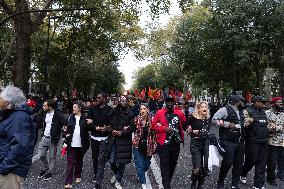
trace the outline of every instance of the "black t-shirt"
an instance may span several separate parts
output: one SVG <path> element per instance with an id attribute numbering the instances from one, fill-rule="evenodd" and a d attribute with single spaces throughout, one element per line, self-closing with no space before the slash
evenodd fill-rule
<path id="1" fill-rule="evenodd" d="M 166 114 L 166 118 L 168 122 L 168 126 L 172 129 L 172 132 L 168 133 L 167 134 L 165 142 L 166 146 L 168 144 L 172 144 L 181 142 L 180 119 L 178 116 L 179 115 L 174 114 L 171 112 L 167 112 Z"/>
<path id="2" fill-rule="evenodd" d="M 191 116 L 188 121 L 189 121 L 189 125 L 191 126 L 192 130 L 199 130 L 199 133 L 196 135 L 192 133 L 191 136 L 192 139 L 199 140 L 204 140 L 204 135 L 203 138 L 199 136 L 201 136 L 201 130 L 203 129 L 207 129 L 208 133 L 209 132 L 210 126 L 210 119 L 197 119 L 196 117 L 192 116 Z"/>

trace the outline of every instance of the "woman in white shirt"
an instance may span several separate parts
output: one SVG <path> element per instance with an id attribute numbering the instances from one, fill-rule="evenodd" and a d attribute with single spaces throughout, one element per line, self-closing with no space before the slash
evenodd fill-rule
<path id="1" fill-rule="evenodd" d="M 89 136 L 88 131 L 86 127 L 86 118 L 83 112 L 83 104 L 80 102 L 75 102 L 73 105 L 73 112 L 68 118 L 67 123 L 68 123 L 67 127 L 62 128 L 64 129 L 63 137 L 65 138 L 65 142 L 67 145 L 67 166 L 65 184 L 65 188 L 72 188 L 73 177 L 74 178 L 75 176 L 75 182 L 80 184 L 81 180 L 81 176 L 83 164 L 83 159 L 84 155 L 88 149 L 89 147 Z"/>

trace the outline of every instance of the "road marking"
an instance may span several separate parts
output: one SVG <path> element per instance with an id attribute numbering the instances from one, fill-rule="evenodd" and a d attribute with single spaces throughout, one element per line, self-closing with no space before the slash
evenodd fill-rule
<path id="1" fill-rule="evenodd" d="M 151 164 L 150 166 L 153 172 L 154 176 L 155 179 L 157 184 L 158 184 L 159 189 L 163 189 L 161 174 L 160 168 L 159 167 L 154 157 L 152 157 L 151 160 Z"/>

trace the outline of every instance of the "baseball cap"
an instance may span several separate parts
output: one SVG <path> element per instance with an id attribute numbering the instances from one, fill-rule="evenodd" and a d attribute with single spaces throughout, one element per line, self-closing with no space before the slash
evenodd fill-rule
<path id="1" fill-rule="evenodd" d="M 241 96 L 239 95 L 231 95 L 229 100 L 230 100 L 231 103 L 235 103 L 241 101 L 239 100 L 244 101 L 246 100 Z"/>
<path id="2" fill-rule="evenodd" d="M 269 102 L 269 99 L 268 99 L 263 96 L 254 96 L 252 100 L 254 102 Z"/>

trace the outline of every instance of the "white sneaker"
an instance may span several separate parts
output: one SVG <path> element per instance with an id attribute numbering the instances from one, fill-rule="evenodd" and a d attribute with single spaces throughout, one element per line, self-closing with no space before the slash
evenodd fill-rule
<path id="1" fill-rule="evenodd" d="M 246 184 L 247 182 L 247 181 L 246 177 L 244 177 L 240 176 L 240 181 L 242 184 Z"/>
<path id="2" fill-rule="evenodd" d="M 118 189 L 123 189 L 119 182 L 117 180 L 115 183 L 115 188 Z"/>
<path id="3" fill-rule="evenodd" d="M 142 189 L 147 189 L 147 185 L 146 184 L 142 184 Z"/>
<path id="4" fill-rule="evenodd" d="M 110 182 L 112 183 L 110 184 L 115 184 L 116 180 L 116 176 L 114 174 L 111 178 Z"/>
<path id="5" fill-rule="evenodd" d="M 253 189 L 266 189 L 263 187 L 259 188 L 254 186 Z"/>

